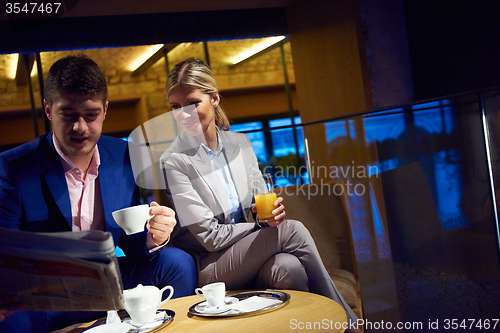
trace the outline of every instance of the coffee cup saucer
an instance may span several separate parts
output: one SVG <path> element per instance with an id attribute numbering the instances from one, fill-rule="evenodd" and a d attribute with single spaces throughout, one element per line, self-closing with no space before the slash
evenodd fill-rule
<path id="1" fill-rule="evenodd" d="M 200 313 L 207 314 L 216 314 L 223 313 L 229 311 L 233 308 L 236 303 L 238 303 L 239 299 L 234 297 L 225 297 L 224 301 L 224 305 L 218 306 L 209 306 L 207 301 L 204 301 L 195 306 L 195 310 Z"/>
<path id="2" fill-rule="evenodd" d="M 106 323 L 106 318 L 102 318 L 98 320 L 92 325 L 84 330 L 85 333 L 117 333 L 140 332 L 148 332 L 152 330 L 156 330 L 160 328 L 169 325 L 172 321 L 175 315 L 175 311 L 164 309 L 158 309 L 156 315 L 155 320 L 149 323 L 146 323 L 142 325 L 134 325 L 130 317 L 124 309 L 118 312 L 121 322 L 119 323 Z"/>

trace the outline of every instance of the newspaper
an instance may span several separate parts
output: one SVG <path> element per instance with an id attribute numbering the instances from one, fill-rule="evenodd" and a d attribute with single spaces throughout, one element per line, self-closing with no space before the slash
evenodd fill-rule
<path id="1" fill-rule="evenodd" d="M 115 246 L 110 232 L 94 231 L 39 233 L 0 228 L 0 288 L 12 294 L 17 294 L 25 306 L 24 310 L 89 311 L 114 310 L 123 309 L 123 287 L 117 259 L 114 252 Z"/>

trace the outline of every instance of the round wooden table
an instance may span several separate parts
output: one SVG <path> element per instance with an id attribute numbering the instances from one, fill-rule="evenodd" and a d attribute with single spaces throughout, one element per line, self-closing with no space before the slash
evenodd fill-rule
<path id="1" fill-rule="evenodd" d="M 299 331 L 326 330 L 330 332 L 345 332 L 341 325 L 347 321 L 345 310 L 336 302 L 326 297 L 315 294 L 290 290 L 281 290 L 291 295 L 290 302 L 275 310 L 251 316 L 250 315 L 218 318 L 194 316 L 187 312 L 189 308 L 202 300 L 198 295 L 169 300 L 163 308 L 173 310 L 175 314 L 174 321 L 158 332 L 187 332 L 191 333 L 228 332 L 276 332 Z"/>
<path id="2" fill-rule="evenodd" d="M 175 316 L 169 325 L 152 331 L 155 333 L 171 333 L 178 332 L 201 333 L 224 332 L 228 333 L 251 332 L 281 333 L 290 331 L 295 332 L 326 331 L 334 333 L 343 333 L 347 320 L 345 310 L 336 302 L 323 296 L 305 292 L 289 290 L 279 290 L 289 294 L 291 298 L 288 303 L 274 310 L 264 312 L 259 314 L 228 317 L 203 317 L 192 315 L 188 311 L 191 306 L 204 300 L 196 295 L 169 300 L 162 308 L 171 310 L 175 312 Z M 84 332 L 86 328 L 95 323 L 96 321 L 66 329 L 64 333 Z"/>

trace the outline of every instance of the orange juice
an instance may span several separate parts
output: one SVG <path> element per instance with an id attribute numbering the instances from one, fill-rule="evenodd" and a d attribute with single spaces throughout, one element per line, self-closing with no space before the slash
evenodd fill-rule
<path id="1" fill-rule="evenodd" d="M 276 208 L 274 204 L 277 199 L 276 193 L 272 192 L 267 194 L 255 195 L 255 201 L 257 209 L 257 214 L 260 222 L 266 222 L 266 220 L 273 220 L 275 215 L 271 212 Z"/>

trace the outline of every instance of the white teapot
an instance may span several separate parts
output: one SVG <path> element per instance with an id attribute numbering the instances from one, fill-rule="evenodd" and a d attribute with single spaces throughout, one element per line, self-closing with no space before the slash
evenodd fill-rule
<path id="1" fill-rule="evenodd" d="M 134 288 L 123 291 L 125 309 L 132 319 L 133 324 L 140 325 L 154 321 L 157 310 L 173 296 L 174 290 L 172 286 L 167 286 L 161 289 L 161 290 L 155 286 L 144 286 L 141 283 Z M 168 289 L 170 290 L 170 294 L 166 299 L 162 300 L 163 292 Z"/>

